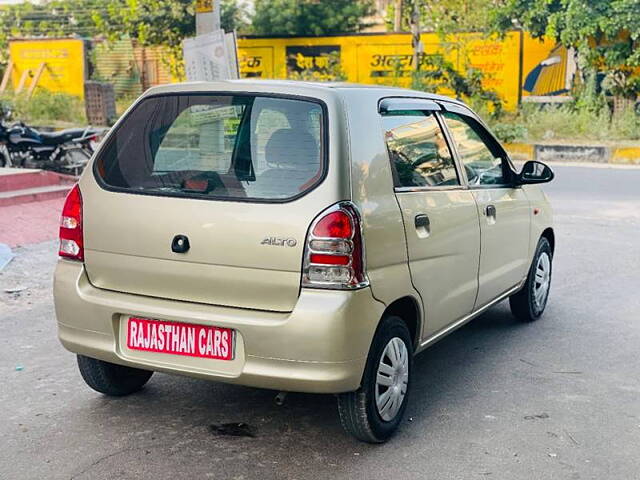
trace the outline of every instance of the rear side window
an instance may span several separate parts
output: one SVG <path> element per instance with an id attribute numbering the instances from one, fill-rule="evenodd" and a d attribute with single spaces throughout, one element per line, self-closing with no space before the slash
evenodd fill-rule
<path id="1" fill-rule="evenodd" d="M 392 166 L 395 186 L 400 187 L 454 186 L 460 184 L 456 171 L 454 159 L 438 122 L 433 112 L 427 111 L 395 111 L 384 114 L 382 118 L 385 138 Z"/>
<path id="2" fill-rule="evenodd" d="M 140 102 L 118 127 L 96 161 L 95 175 L 109 188 L 148 194 L 239 200 L 285 201 L 302 195 L 316 186 L 323 179 L 326 146 L 324 142 L 325 120 L 321 105 L 311 101 L 285 98 L 242 95 L 167 95 L 150 97 Z"/>

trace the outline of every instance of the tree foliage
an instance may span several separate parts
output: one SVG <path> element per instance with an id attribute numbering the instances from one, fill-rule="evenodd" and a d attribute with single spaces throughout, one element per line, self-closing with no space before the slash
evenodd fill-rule
<path id="1" fill-rule="evenodd" d="M 143 45 L 164 45 L 170 48 L 179 47 L 184 38 L 195 35 L 195 16 L 194 2 L 190 0 L 118 0 L 104 3 L 105 7 L 99 10 L 95 10 L 92 16 L 97 32 L 104 35 L 109 39 L 118 39 L 126 36 L 136 39 Z"/>
<path id="2" fill-rule="evenodd" d="M 535 36 L 549 35 L 568 47 L 575 47 L 580 55 L 580 63 L 583 68 L 600 71 L 606 75 L 603 85 L 613 95 L 628 97 L 635 97 L 640 91 L 640 79 L 637 72 L 640 65 L 640 2 L 636 0 L 503 0 L 500 5 L 492 8 L 492 19 L 494 27 L 501 32 L 513 28 L 514 20 Z"/>
<path id="3" fill-rule="evenodd" d="M 159 45 L 169 47 L 178 57 L 182 39 L 195 35 L 195 5 L 193 0 L 53 0 L 48 2 L 38 3 L 24 3 L 3 7 L 0 11 L 0 51 L 6 55 L 7 40 L 11 37 L 34 36 L 57 37 L 75 35 L 88 38 L 101 35 L 113 40 L 124 38 L 131 38 L 146 46 Z M 245 28 L 247 24 L 245 3 L 237 0 L 222 0 L 221 17 L 222 28 L 228 31 Z"/>
<path id="4" fill-rule="evenodd" d="M 453 63 L 440 54 L 433 55 L 422 55 L 418 71 L 412 73 L 411 88 L 430 92 L 439 91 L 452 91 L 455 97 L 471 101 L 484 110 L 488 106 L 488 111 L 492 116 L 499 117 L 502 112 L 502 103 L 497 93 L 491 90 L 484 88 L 482 84 L 483 76 L 482 72 L 474 68 L 468 68 L 465 72 L 461 72 Z"/>
<path id="5" fill-rule="evenodd" d="M 332 34 L 357 32 L 367 25 L 365 18 L 373 13 L 372 0 L 255 0 L 255 13 L 252 19 L 252 33 L 259 35 L 313 35 L 318 36 Z"/>
<path id="6" fill-rule="evenodd" d="M 418 1 L 420 16 L 420 23 L 422 31 L 435 31 L 441 33 L 447 33 L 465 31 L 487 31 L 490 26 L 490 15 L 491 7 L 495 4 L 495 0 L 402 0 L 402 20 L 401 31 L 410 31 L 410 19 L 414 1 Z M 388 8 L 385 19 L 387 30 L 392 31 L 394 26 L 395 10 L 395 2 L 391 2 Z"/>

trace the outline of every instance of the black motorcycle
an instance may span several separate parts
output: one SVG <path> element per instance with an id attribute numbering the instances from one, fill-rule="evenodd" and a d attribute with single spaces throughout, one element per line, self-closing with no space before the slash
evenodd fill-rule
<path id="1" fill-rule="evenodd" d="M 0 167 L 15 167 L 45 169 L 67 174 L 78 175 L 87 164 L 106 129 L 98 129 L 90 127 L 82 128 L 75 128 L 54 132 L 42 132 L 28 126 L 21 122 L 8 126 L 0 122 Z"/>

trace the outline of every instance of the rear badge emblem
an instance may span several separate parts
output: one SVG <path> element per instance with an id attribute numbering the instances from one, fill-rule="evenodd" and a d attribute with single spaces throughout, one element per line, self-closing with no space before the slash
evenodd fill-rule
<path id="1" fill-rule="evenodd" d="M 297 241 L 293 238 L 271 237 L 266 237 L 262 240 L 261 245 L 265 245 L 287 247 L 294 247 L 297 245 Z"/>

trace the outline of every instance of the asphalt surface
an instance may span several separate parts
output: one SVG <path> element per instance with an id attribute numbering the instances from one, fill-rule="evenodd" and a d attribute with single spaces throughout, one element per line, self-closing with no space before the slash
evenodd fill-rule
<path id="1" fill-rule="evenodd" d="M 341 431 L 333 396 L 290 394 L 284 407 L 274 406 L 274 392 L 157 374 L 143 391 L 127 398 L 109 399 L 89 390 L 78 375 L 74 357 L 57 343 L 49 278 L 56 258 L 54 242 L 24 247 L 0 277 L 0 479 L 110 479 L 117 478 L 314 479 L 335 478 L 374 479 L 640 479 L 640 170 L 573 167 L 556 167 L 557 179 L 545 188 L 556 209 L 557 250 L 551 296 L 545 317 L 535 324 L 520 324 L 512 318 L 504 302 L 417 357 L 415 383 L 405 420 L 397 436 L 385 445 L 373 446 L 356 442 Z M 228 422 L 245 422 L 255 430 L 255 438 L 220 436 L 209 425 Z"/>

